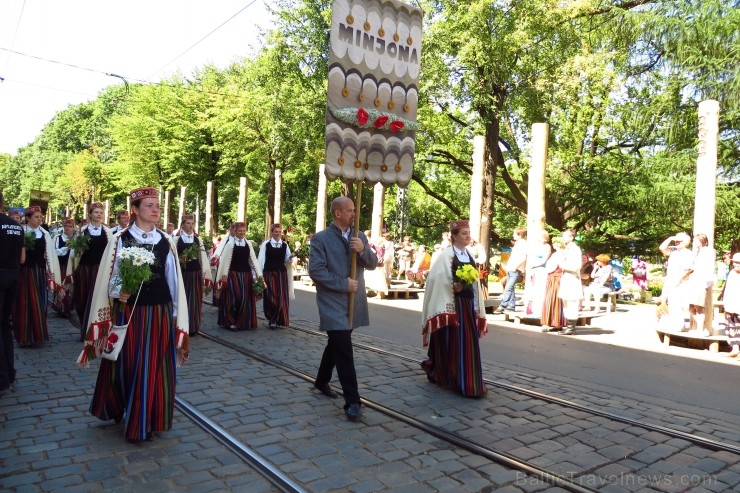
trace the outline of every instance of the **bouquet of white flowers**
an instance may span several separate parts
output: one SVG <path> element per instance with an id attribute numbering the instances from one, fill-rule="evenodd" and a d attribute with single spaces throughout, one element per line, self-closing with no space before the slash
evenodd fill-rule
<path id="1" fill-rule="evenodd" d="M 155 264 L 156 258 L 153 252 L 141 247 L 135 247 L 124 247 L 119 253 L 120 262 L 116 281 L 121 284 L 121 291 L 130 294 L 138 291 L 140 285 L 150 279 L 152 274 L 150 266 Z"/>

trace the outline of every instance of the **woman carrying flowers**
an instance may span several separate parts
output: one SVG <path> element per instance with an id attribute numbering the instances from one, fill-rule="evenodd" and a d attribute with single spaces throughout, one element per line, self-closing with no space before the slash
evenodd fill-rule
<path id="1" fill-rule="evenodd" d="M 428 348 L 428 359 L 421 364 L 430 381 L 446 388 L 455 389 L 467 397 L 480 397 L 486 394 L 487 390 L 483 381 L 479 344 L 478 339 L 487 333 L 484 300 L 472 253 L 467 249 L 470 239 L 469 221 L 465 220 L 452 221 L 450 226 L 452 245 L 441 251 L 432 264 L 427 280 L 423 305 L 422 323 L 423 345 Z"/>
<path id="2" fill-rule="evenodd" d="M 39 206 L 31 206 L 25 210 L 26 223 L 24 241 L 25 261 L 21 263 L 19 282 L 16 301 L 13 305 L 12 315 L 16 341 L 23 347 L 36 346 L 49 339 L 47 320 L 48 288 L 59 291 L 62 282 L 57 258 L 52 239 L 48 232 L 41 227 L 43 216 Z"/>
<path id="3" fill-rule="evenodd" d="M 245 238 L 246 234 L 246 224 L 242 222 L 233 223 L 234 238 L 225 245 L 220 258 L 217 274 L 217 286 L 219 301 L 219 322 L 232 330 L 248 330 L 257 328 L 256 298 L 261 295 L 264 288 L 262 276 L 262 271 L 251 242 Z"/>
<path id="4" fill-rule="evenodd" d="M 128 325 L 122 349 L 116 361 L 105 359 L 101 361 L 90 409 L 92 414 L 102 420 L 125 420 L 125 437 L 130 441 L 150 440 L 155 432 L 171 430 L 174 406 L 176 368 L 187 359 L 189 346 L 187 303 L 176 247 L 156 226 L 161 218 L 158 190 L 154 188 L 142 188 L 131 192 L 132 222 L 105 250 L 94 292 L 89 325 L 85 337 L 85 346 L 77 362 L 84 366 L 107 349 L 108 337 L 111 324 Z"/>
<path id="5" fill-rule="evenodd" d="M 282 240 L 283 229 L 280 224 L 273 224 L 270 228 L 271 238 L 263 242 L 260 248 L 258 258 L 263 271 L 266 288 L 263 302 L 264 312 L 269 324 L 269 328 L 274 330 L 279 326 L 289 326 L 289 300 L 295 299 L 293 286 L 292 265 L 292 253 L 286 242 Z"/>
<path id="6" fill-rule="evenodd" d="M 54 237 L 54 245 L 58 260 L 63 289 L 53 307 L 63 317 L 68 318 L 71 314 L 74 308 L 73 297 L 72 272 L 73 258 L 70 245 L 73 241 L 76 232 L 75 227 L 75 221 L 71 218 L 64 218 L 62 222 L 63 231 Z"/>
<path id="7" fill-rule="evenodd" d="M 177 245 L 177 250 L 182 272 L 187 301 L 190 336 L 196 335 L 199 331 L 201 326 L 203 290 L 204 285 L 208 289 L 213 285 L 209 261 L 202 240 L 194 230 L 194 215 L 185 214 L 182 219 L 179 232 L 174 238 Z"/>
<path id="8" fill-rule="evenodd" d="M 79 237 L 75 239 L 73 248 L 74 254 L 78 258 L 76 267 L 73 274 L 73 296 L 75 307 L 81 326 L 81 342 L 89 323 L 90 310 L 95 282 L 102 257 L 111 236 L 110 231 L 102 222 L 104 214 L 104 205 L 98 201 L 89 206 L 89 222 L 80 229 Z"/>

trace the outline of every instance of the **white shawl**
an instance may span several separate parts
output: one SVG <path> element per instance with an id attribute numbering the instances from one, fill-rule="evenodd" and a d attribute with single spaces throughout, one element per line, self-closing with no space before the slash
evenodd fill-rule
<path id="1" fill-rule="evenodd" d="M 40 231 L 45 239 L 45 256 L 47 284 L 48 288 L 58 292 L 61 289 L 63 280 L 61 278 L 61 274 L 57 255 L 54 242 L 49 232 L 40 226 L 38 229 L 33 231 Z M 25 233 L 32 232 L 32 231 L 27 225 L 25 228 Z"/>
<path id="2" fill-rule="evenodd" d="M 232 259 L 235 240 L 232 240 L 227 243 L 222 251 L 215 280 L 216 288 L 219 289 L 224 286 L 229 272 Z M 250 264 L 255 273 L 255 278 L 260 280 L 263 276 L 262 270 L 256 255 L 253 241 L 244 239 L 249 242 L 250 260 Z"/>
<path id="3" fill-rule="evenodd" d="M 118 252 L 118 240 L 125 229 L 112 237 L 109 241 L 101 261 L 96 280 L 90 312 L 89 325 L 84 339 L 85 345 L 77 361 L 78 365 L 85 367 L 89 366 L 89 361 L 100 356 L 112 322 L 113 307 L 116 300 L 109 297 L 109 285 Z M 185 291 L 176 247 L 170 238 L 167 243 L 175 260 L 178 284 L 178 297 L 176 322 L 175 343 L 177 351 L 177 367 L 187 361 L 189 350 L 189 323 Z M 164 233 L 159 231 L 165 239 Z"/>
<path id="4" fill-rule="evenodd" d="M 458 318 L 455 306 L 453 286 L 452 265 L 454 254 L 453 248 L 450 246 L 439 252 L 431 266 L 425 288 L 422 313 L 422 324 L 423 346 L 428 346 L 430 335 L 437 330 L 458 323 Z M 479 337 L 481 337 L 487 333 L 483 292 L 480 282 L 476 282 L 473 289 L 476 295 L 478 308 L 477 312 Z M 472 253 L 468 252 L 472 259 Z"/>

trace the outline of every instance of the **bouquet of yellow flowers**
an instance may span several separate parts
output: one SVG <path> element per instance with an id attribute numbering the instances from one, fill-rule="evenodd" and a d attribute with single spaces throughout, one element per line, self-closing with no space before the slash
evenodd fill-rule
<path id="1" fill-rule="evenodd" d="M 479 275 L 477 269 L 471 265 L 466 264 L 456 269 L 454 282 L 458 282 L 466 286 L 471 285 L 479 280 Z"/>
<path id="2" fill-rule="evenodd" d="M 130 294 L 137 292 L 141 284 L 147 281 L 151 278 L 152 274 L 150 266 L 156 262 L 156 258 L 153 252 L 141 247 L 132 247 L 123 247 L 119 254 L 120 261 L 119 266 L 118 273 L 115 277 L 116 282 L 121 283 L 121 291 Z"/>
<path id="3" fill-rule="evenodd" d="M 194 260 L 198 259 L 199 255 L 199 248 L 198 244 L 194 243 L 188 247 L 184 249 L 180 256 L 180 262 L 184 264 Z"/>

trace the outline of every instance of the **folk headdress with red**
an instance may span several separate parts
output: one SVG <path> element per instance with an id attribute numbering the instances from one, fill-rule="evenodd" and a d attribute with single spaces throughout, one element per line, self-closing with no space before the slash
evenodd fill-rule
<path id="1" fill-rule="evenodd" d="M 30 206 L 25 209 L 25 216 L 30 216 L 37 212 L 41 213 L 42 211 L 40 207 L 38 206 Z"/>
<path id="2" fill-rule="evenodd" d="M 469 220 L 465 219 L 460 219 L 458 220 L 452 221 L 450 224 L 450 231 L 452 231 L 463 228 L 469 228 Z"/>
<path id="3" fill-rule="evenodd" d="M 100 202 L 94 202 L 90 204 L 89 208 L 89 212 L 91 212 L 95 209 L 99 209 L 103 210 L 104 209 L 104 205 Z"/>
<path id="4" fill-rule="evenodd" d="M 129 196 L 132 201 L 138 200 L 146 198 L 159 198 L 159 194 L 158 189 L 151 187 L 144 187 L 131 191 Z"/>
<path id="5" fill-rule="evenodd" d="M 183 214 L 182 219 L 182 221 L 190 220 L 194 222 L 195 218 L 193 214 Z"/>
<path id="6" fill-rule="evenodd" d="M 245 228 L 246 228 L 246 223 L 244 222 L 234 222 L 232 225 L 233 230 L 235 230 L 242 227 Z"/>
<path id="7" fill-rule="evenodd" d="M 67 217 L 62 220 L 62 225 L 66 227 L 73 227 L 75 226 L 75 222 L 74 219 L 70 218 Z"/>

